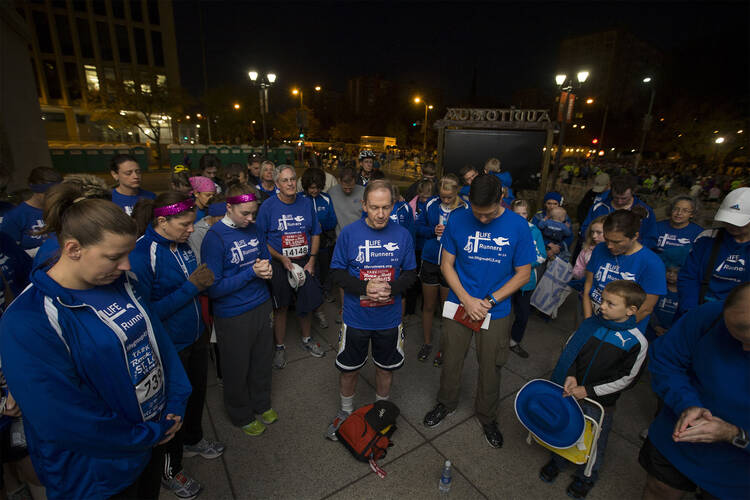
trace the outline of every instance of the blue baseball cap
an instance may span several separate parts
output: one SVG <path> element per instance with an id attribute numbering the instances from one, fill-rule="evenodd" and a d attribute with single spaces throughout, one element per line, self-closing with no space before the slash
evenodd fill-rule
<path id="1" fill-rule="evenodd" d="M 548 380 L 536 379 L 527 383 L 520 389 L 515 398 L 515 410 L 517 417 L 522 424 L 526 428 L 540 440 L 551 447 L 562 449 L 568 448 L 576 444 L 584 433 L 585 425 L 583 413 L 575 397 L 563 397 L 563 387 Z"/>

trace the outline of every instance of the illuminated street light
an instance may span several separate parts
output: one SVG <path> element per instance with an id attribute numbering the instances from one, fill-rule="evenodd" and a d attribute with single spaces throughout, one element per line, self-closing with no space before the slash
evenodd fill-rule
<path id="1" fill-rule="evenodd" d="M 197 113 L 196 116 L 198 119 L 202 119 L 202 115 L 201 113 Z"/>
<path id="2" fill-rule="evenodd" d="M 737 131 L 737 134 L 742 134 L 743 132 L 743 130 L 741 129 Z"/>
<path id="3" fill-rule="evenodd" d="M 428 108 L 428 109 L 432 110 L 433 109 L 433 105 L 429 105 Z"/>
<path id="4" fill-rule="evenodd" d="M 250 71 L 248 74 L 249 76 L 252 81 L 256 81 L 258 77 L 258 73 L 255 71 Z"/>
<path id="5" fill-rule="evenodd" d="M 586 128 L 586 126 L 585 125 L 581 125 L 580 129 L 582 130 Z"/>
<path id="6" fill-rule="evenodd" d="M 296 96 L 297 95 L 299 94 L 299 90 L 297 88 L 293 88 L 295 89 L 292 89 L 291 93 Z"/>
<path id="7" fill-rule="evenodd" d="M 254 120 L 252 120 L 252 124 L 256 124 L 256 121 Z"/>
<path id="8" fill-rule="evenodd" d="M 577 78 L 580 83 L 584 83 L 587 79 L 589 75 L 589 72 L 587 71 L 581 71 L 577 73 Z"/>
<path id="9" fill-rule="evenodd" d="M 190 120 L 190 115 L 186 115 L 185 118 L 186 120 Z"/>
<path id="10" fill-rule="evenodd" d="M 653 80 L 652 79 L 651 77 L 647 77 L 643 78 L 642 82 L 645 83 L 649 83 Z"/>
<path id="11" fill-rule="evenodd" d="M 421 102 L 421 98 L 419 97 L 415 97 L 414 99 L 414 103 L 419 104 Z"/>
<path id="12" fill-rule="evenodd" d="M 556 74 L 555 80 L 558 86 L 562 86 L 565 82 L 567 78 L 568 77 L 564 74 L 558 74 L 557 76 Z"/>
<path id="13" fill-rule="evenodd" d="M 268 73 L 267 75 L 267 79 L 269 83 L 273 84 L 275 81 L 277 77 L 276 74 L 272 73 Z"/>
<path id="14" fill-rule="evenodd" d="M 715 139 L 715 143 L 718 144 L 720 144 L 724 143 L 725 140 L 724 137 L 718 137 Z"/>
<path id="15" fill-rule="evenodd" d="M 239 110 L 240 108 L 240 104 L 235 102 L 233 106 L 235 110 Z"/>
<path id="16" fill-rule="evenodd" d="M 647 134 L 651 126 L 653 105 L 655 97 L 655 85 L 652 84 L 652 77 L 648 76 L 642 79 L 643 84 L 647 84 L 651 87 L 650 98 L 648 109 L 643 121 L 642 134 L 640 145 L 634 164 L 635 168 L 637 168 L 642 158 L 642 156 L 645 146 L 645 142 Z"/>
<path id="17" fill-rule="evenodd" d="M 322 89 L 323 88 L 319 85 L 318 85 L 314 87 L 314 90 L 318 92 L 320 92 Z"/>
<path id="18" fill-rule="evenodd" d="M 594 99 L 593 98 L 589 98 L 586 100 L 586 104 L 592 104 L 594 103 Z"/>
<path id="19" fill-rule="evenodd" d="M 555 81 L 560 90 L 559 103 L 559 109 L 560 123 L 558 141 L 558 148 L 555 154 L 554 164 L 556 169 L 559 169 L 562 156 L 564 149 L 566 124 L 572 116 L 574 102 L 576 98 L 574 89 L 581 86 L 587 80 L 590 75 L 589 71 L 581 70 L 576 73 L 577 82 L 563 73 L 556 74 Z M 577 123 L 572 126 L 578 128 Z M 592 104 L 594 99 L 590 99 Z M 567 112 L 564 111 L 567 107 Z"/>

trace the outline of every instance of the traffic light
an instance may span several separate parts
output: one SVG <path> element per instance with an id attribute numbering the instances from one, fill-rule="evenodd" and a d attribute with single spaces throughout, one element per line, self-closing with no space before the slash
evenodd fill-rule
<path id="1" fill-rule="evenodd" d="M 592 144 L 598 144 L 599 140 L 598 142 L 598 138 L 594 138 L 593 140 L 592 138 Z"/>
<path id="2" fill-rule="evenodd" d="M 413 122 L 412 125 L 414 127 L 416 127 L 418 124 L 418 122 Z"/>
<path id="3" fill-rule="evenodd" d="M 300 132 L 299 135 L 300 138 L 304 138 L 305 136 L 306 135 L 302 132 Z"/>

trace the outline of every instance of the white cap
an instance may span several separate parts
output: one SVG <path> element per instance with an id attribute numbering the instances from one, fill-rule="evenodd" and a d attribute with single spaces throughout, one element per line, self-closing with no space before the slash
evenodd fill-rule
<path id="1" fill-rule="evenodd" d="M 288 271 L 288 281 L 291 287 L 296 290 L 304 284 L 305 280 L 305 273 L 303 268 L 296 263 L 292 263 L 293 270 Z"/>
<path id="2" fill-rule="evenodd" d="M 713 220 L 727 223 L 735 226 L 742 227 L 750 223 L 750 187 L 742 187 L 729 192 L 722 202 Z"/>

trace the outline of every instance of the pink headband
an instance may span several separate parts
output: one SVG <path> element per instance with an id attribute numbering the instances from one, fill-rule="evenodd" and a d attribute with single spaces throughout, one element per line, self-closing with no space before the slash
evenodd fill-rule
<path id="1" fill-rule="evenodd" d="M 227 203 L 232 204 L 238 204 L 248 202 L 256 201 L 256 196 L 252 193 L 244 194 L 227 198 Z"/>
<path id="2" fill-rule="evenodd" d="M 165 217 L 178 214 L 182 212 L 193 208 L 195 204 L 194 200 L 189 199 L 178 203 L 161 207 L 155 208 L 154 211 L 154 217 L 158 217 L 162 216 Z"/>

